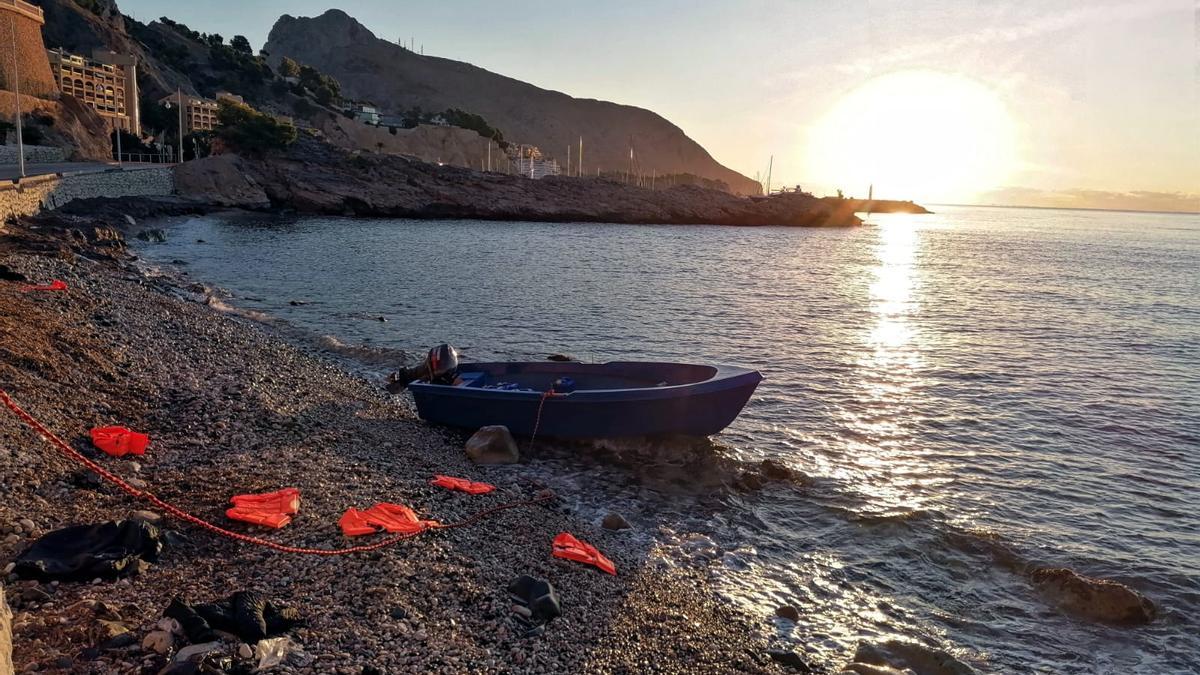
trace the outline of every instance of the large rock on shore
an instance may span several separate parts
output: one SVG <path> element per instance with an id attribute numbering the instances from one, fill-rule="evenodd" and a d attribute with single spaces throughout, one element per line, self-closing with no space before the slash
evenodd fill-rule
<path id="1" fill-rule="evenodd" d="M 1144 624 L 1154 620 L 1156 609 L 1153 603 L 1140 593 L 1118 582 L 1087 577 L 1065 568 L 1045 568 L 1032 571 L 1030 578 L 1035 586 L 1049 602 L 1072 614 L 1095 621 L 1118 624 L 1135 625 Z"/>
<path id="2" fill-rule="evenodd" d="M 0 584 L 0 675 L 12 675 L 14 671 L 12 656 L 12 635 L 11 630 L 12 614 L 5 600 L 4 588 Z"/>
<path id="3" fill-rule="evenodd" d="M 857 649 L 852 662 L 844 666 L 842 673 L 852 673 L 856 675 L 898 675 L 910 673 L 917 675 L 973 675 L 974 670 L 951 655 L 942 651 L 925 646 L 919 643 L 899 640 L 890 640 L 880 643 L 861 643 Z"/>
<path id="4" fill-rule="evenodd" d="M 175 186 L 178 194 L 188 198 L 220 206 L 256 209 L 269 207 L 271 203 L 265 191 L 256 181 L 244 172 L 239 156 L 228 154 L 205 158 L 180 164 L 175 168 Z"/>
<path id="5" fill-rule="evenodd" d="M 519 451 L 515 441 L 506 426 L 495 425 L 483 427 L 470 437 L 466 445 L 466 453 L 471 460 L 478 464 L 511 464 L 519 461 Z"/>

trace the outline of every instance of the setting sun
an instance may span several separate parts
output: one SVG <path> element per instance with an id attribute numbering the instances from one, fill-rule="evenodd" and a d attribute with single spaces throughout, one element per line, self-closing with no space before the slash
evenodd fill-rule
<path id="1" fill-rule="evenodd" d="M 876 78 L 849 92 L 811 128 L 808 145 L 808 175 L 862 197 L 871 184 L 875 185 L 876 196 L 936 200 L 961 200 L 1001 184 L 1014 169 L 1016 136 L 1013 123 L 1001 99 L 984 85 L 957 75 L 921 70 L 894 73 Z"/>

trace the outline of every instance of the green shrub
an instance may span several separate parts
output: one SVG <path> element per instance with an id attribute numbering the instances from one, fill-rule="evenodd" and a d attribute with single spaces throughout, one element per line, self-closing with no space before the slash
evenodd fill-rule
<path id="1" fill-rule="evenodd" d="M 297 136 L 296 128 L 291 124 L 280 121 L 269 115 L 256 111 L 249 106 L 223 98 L 219 103 L 218 118 L 220 125 L 217 131 L 218 136 L 229 148 L 250 156 L 259 156 L 273 150 L 282 149 L 295 141 Z"/>
<path id="2" fill-rule="evenodd" d="M 249 56 L 253 56 L 253 50 L 247 38 L 241 35 L 235 35 L 230 42 L 230 46 L 237 52 Z"/>
<path id="3" fill-rule="evenodd" d="M 281 59 L 279 67 L 279 75 L 282 77 L 298 77 L 300 73 L 300 68 L 296 61 L 286 56 Z"/>

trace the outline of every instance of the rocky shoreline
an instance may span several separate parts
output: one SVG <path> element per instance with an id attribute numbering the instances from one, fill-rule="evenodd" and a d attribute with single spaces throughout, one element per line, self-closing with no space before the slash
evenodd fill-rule
<path id="1" fill-rule="evenodd" d="M 272 672 L 350 673 L 431 672 L 782 672 L 754 620 L 715 600 L 698 573 L 661 564 L 646 539 L 577 520 L 565 509 L 549 504 L 504 511 L 471 528 L 432 533 L 378 552 L 329 558 L 283 554 L 228 540 L 183 523 L 164 519 L 163 527 L 176 532 L 160 559 L 141 574 L 115 582 L 83 583 L 26 581 L 6 572 L 17 672 L 159 673 L 187 642 L 176 636 L 163 645 L 162 614 L 174 596 L 205 603 L 244 589 L 299 609 L 305 622 L 290 635 L 301 652 Z M 187 299 L 172 283 L 142 276 L 124 253 L 120 233 L 105 227 L 65 228 L 18 229 L 0 244 L 6 280 L 0 281 L 0 381 L 17 402 L 78 449 L 91 451 L 87 428 L 120 423 L 151 434 L 151 450 L 134 461 L 98 455 L 98 461 L 125 479 L 216 523 L 229 524 L 223 515 L 229 495 L 295 486 L 302 491 L 303 507 L 293 524 L 266 537 L 292 545 L 337 549 L 347 543 L 335 525 L 344 509 L 386 500 L 410 504 L 423 516 L 452 521 L 485 507 L 536 495 L 541 489 L 502 467 L 476 467 L 466 458 L 458 437 L 423 425 L 404 407 L 327 360 L 286 343 L 252 322 L 230 318 Z M 0 480 L 8 492 L 0 507 L 0 558 L 7 564 L 41 534 L 64 526 L 129 518 L 149 506 L 92 479 L 78 465 L 55 452 L 6 410 L 0 416 Z M 549 580 L 557 587 L 564 614 L 532 637 L 515 618 L 506 586 L 522 573 Z M 550 540 L 566 530 L 600 547 L 622 572 L 618 577 L 550 557 Z M 500 488 L 493 494 L 469 497 L 428 486 L 435 472 L 488 481 Z M 22 293 L 20 276 L 32 282 L 62 278 L 67 292 Z M 250 666 L 248 645 L 222 645 L 236 666 Z"/>
<path id="2" fill-rule="evenodd" d="M 748 226 L 852 226 L 862 224 L 851 207 L 841 201 L 821 199 L 800 192 L 753 199 L 691 185 L 655 190 L 598 178 L 547 177 L 540 180 L 429 163 L 402 156 L 371 153 L 354 153 L 308 138 L 302 138 L 288 149 L 261 159 L 227 154 L 181 164 L 176 171 L 176 187 L 180 197 L 198 204 L 228 208 L 289 210 L 303 213 L 403 218 L 559 222 L 594 222 L 644 224 L 702 224 Z"/>

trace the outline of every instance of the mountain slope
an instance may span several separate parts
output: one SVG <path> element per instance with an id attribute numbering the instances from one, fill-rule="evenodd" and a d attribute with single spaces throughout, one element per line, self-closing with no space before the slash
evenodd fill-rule
<path id="1" fill-rule="evenodd" d="M 316 18 L 281 17 L 271 31 L 265 48 L 273 65 L 286 56 L 337 77 L 346 96 L 370 101 L 389 111 L 402 111 L 417 106 L 432 112 L 455 107 L 483 116 L 511 141 L 536 145 L 563 164 L 568 146 L 576 147 L 581 134 L 584 139 L 584 171 L 622 172 L 628 168 L 631 139 L 642 172 L 689 173 L 725 182 L 732 191 L 743 194 L 759 194 L 759 184 L 717 163 L 706 150 L 664 118 L 648 110 L 594 99 L 579 99 L 548 90 L 459 61 L 420 55 L 381 39 L 341 10 L 330 10 Z"/>

